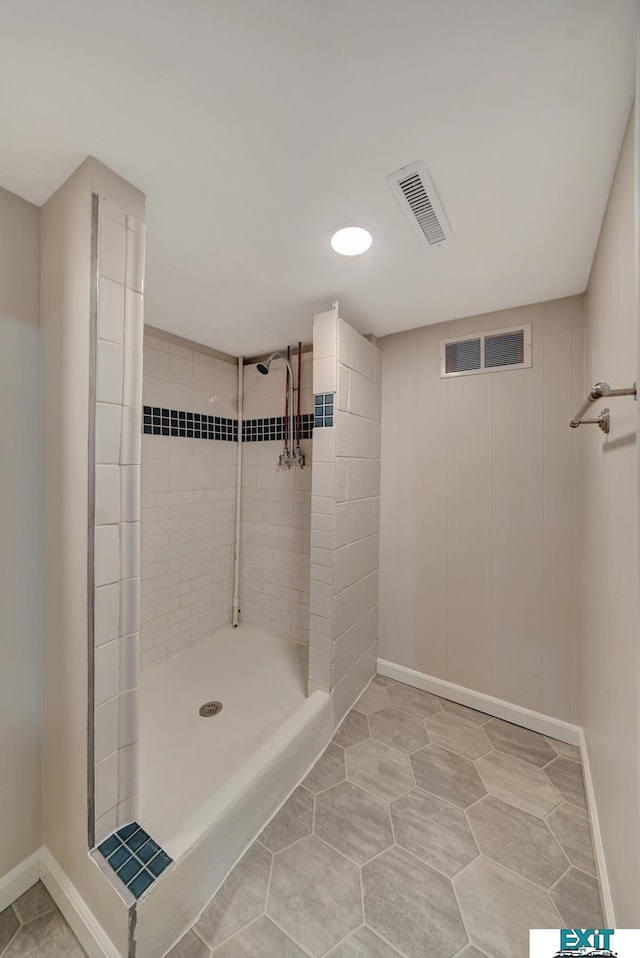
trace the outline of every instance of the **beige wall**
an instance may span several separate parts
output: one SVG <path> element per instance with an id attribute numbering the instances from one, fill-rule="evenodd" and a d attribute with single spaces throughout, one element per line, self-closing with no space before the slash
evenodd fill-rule
<path id="1" fill-rule="evenodd" d="M 41 288 L 43 464 L 43 765 L 44 843 L 123 955 L 127 953 L 128 923 L 126 906 L 87 853 L 87 710 L 88 704 L 87 585 L 88 463 L 91 204 L 92 188 L 104 193 L 110 179 L 106 170 L 88 159 L 41 208 Z M 110 189 L 111 199 L 126 209 L 126 190 Z"/>
<path id="2" fill-rule="evenodd" d="M 615 398 L 599 406 L 611 409 L 612 429 L 608 439 L 590 426 L 584 437 L 584 539 L 581 604 L 583 608 L 579 676 L 579 717 L 585 733 L 617 925 L 621 927 L 637 927 L 640 922 L 640 799 L 638 783 L 640 767 L 638 617 L 637 404 L 627 398 Z M 626 134 L 599 241 L 586 296 L 585 375 L 587 385 L 601 380 L 615 387 L 628 387 L 638 378 L 637 352 L 636 251 L 634 228 L 634 131 L 632 122 Z"/>
<path id="3" fill-rule="evenodd" d="M 571 586 L 577 466 L 575 453 L 582 438 L 568 428 L 574 405 L 582 396 L 581 354 L 583 301 L 580 296 L 421 328 L 380 339 L 383 361 L 380 601 L 380 658 L 563 719 L 574 718 Z M 440 379 L 439 342 L 443 339 L 523 324 L 532 324 L 532 368 Z"/>
<path id="4" fill-rule="evenodd" d="M 0 189 L 0 404 L 4 412 L 0 418 L 0 527 L 1 531 L 0 598 L 2 637 L 0 644 L 0 836 L 0 879 L 41 845 L 41 649 L 40 488 L 39 282 L 39 209 L 5 190 Z"/>

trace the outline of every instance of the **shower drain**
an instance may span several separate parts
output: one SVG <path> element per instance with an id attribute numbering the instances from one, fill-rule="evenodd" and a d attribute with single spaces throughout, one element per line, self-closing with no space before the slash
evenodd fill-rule
<path id="1" fill-rule="evenodd" d="M 203 717 L 209 717 L 217 715 L 222 710 L 223 706 L 221 702 L 217 701 L 210 701 L 201 706 L 199 710 L 199 715 Z"/>

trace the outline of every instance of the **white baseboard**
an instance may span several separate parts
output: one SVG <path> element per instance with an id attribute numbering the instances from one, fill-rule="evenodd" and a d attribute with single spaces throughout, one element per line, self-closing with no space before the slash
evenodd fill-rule
<path id="1" fill-rule="evenodd" d="M 616 928 L 614 910 L 607 870 L 588 753 L 583 728 L 496 698 L 378 658 L 377 671 L 382 675 L 502 719 L 578 747 L 580 751 L 591 830 L 605 924 L 609 928 Z"/>
<path id="2" fill-rule="evenodd" d="M 381 675 L 442 697 L 473 709 L 478 710 L 575 746 L 580 746 L 580 727 L 564 721 L 449 682 L 378 658 L 377 670 Z"/>
<path id="3" fill-rule="evenodd" d="M 0 879 L 0 913 L 6 909 L 34 884 L 40 876 L 40 849 L 38 849 L 14 868 L 10 872 Z"/>
<path id="4" fill-rule="evenodd" d="M 45 846 L 39 852 L 40 877 L 49 892 L 80 943 L 90 958 L 121 958 L 121 955 L 73 884 Z"/>
<path id="5" fill-rule="evenodd" d="M 604 921 L 607 928 L 616 928 L 614 909 L 605 858 L 602 837 L 600 829 L 594 788 L 591 773 L 587 747 L 583 729 L 579 728 L 581 760 L 592 836 L 593 848 L 599 882 Z"/>

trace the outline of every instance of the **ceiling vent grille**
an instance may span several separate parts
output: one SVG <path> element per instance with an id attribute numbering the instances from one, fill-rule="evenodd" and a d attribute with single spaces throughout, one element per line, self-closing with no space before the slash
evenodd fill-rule
<path id="1" fill-rule="evenodd" d="M 424 161 L 421 160 L 404 167 L 387 177 L 387 181 L 406 216 L 422 243 L 430 247 L 439 245 L 453 238 L 453 234 Z"/>
<path id="2" fill-rule="evenodd" d="M 440 342 L 440 376 L 444 378 L 496 371 L 500 369 L 529 368 L 532 364 L 531 335 L 531 325 L 527 324 L 523 326 L 484 333 L 473 337 L 467 336 Z"/>

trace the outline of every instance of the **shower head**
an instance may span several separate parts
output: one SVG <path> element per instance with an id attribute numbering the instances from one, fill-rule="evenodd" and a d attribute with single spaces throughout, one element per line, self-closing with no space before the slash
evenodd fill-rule
<path id="1" fill-rule="evenodd" d="M 257 364 L 257 370 L 263 375 L 268 375 L 271 363 L 276 358 L 280 358 L 284 360 L 292 374 L 290 364 L 282 352 L 275 351 L 264 361 Z"/>

